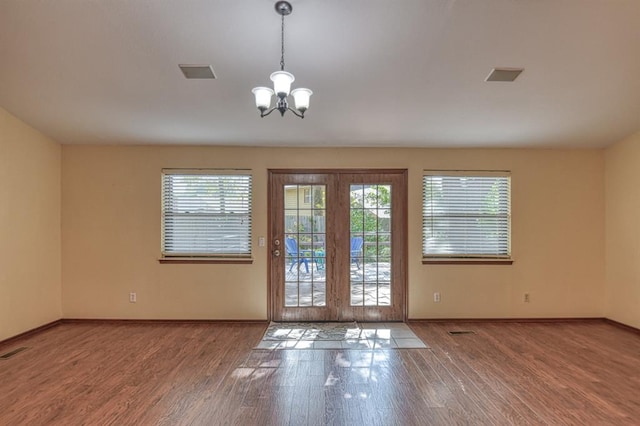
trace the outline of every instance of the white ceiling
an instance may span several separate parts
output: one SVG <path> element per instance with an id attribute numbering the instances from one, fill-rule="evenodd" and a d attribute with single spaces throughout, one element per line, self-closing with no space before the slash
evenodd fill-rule
<path id="1" fill-rule="evenodd" d="M 270 85 L 269 74 L 279 68 L 280 19 L 269 0 L 0 0 L 0 106 L 61 143 L 114 144 L 184 144 L 280 146 L 565 147 L 602 147 L 640 130 L 640 0 L 292 0 L 294 11 L 286 20 L 286 68 L 298 78 L 292 87 L 307 87 L 315 91 L 305 119 L 275 113 L 261 120 L 250 90 L 257 85 Z M 213 65 L 218 80 L 186 80 L 178 67 L 180 63 Z M 493 67 L 522 67 L 526 69 L 514 83 L 491 83 L 483 81 Z"/>

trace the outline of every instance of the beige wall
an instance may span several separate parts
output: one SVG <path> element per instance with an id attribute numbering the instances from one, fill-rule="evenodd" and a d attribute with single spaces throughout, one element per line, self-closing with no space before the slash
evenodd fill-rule
<path id="1" fill-rule="evenodd" d="M 267 168 L 405 168 L 409 169 L 409 314 L 411 318 L 456 317 L 562 317 L 603 316 L 604 309 L 604 161 L 602 152 L 593 150 L 444 150 L 422 149 L 340 149 L 338 156 L 335 149 L 262 149 L 254 148 L 78 146 L 64 145 L 63 150 L 63 309 L 65 318 L 114 318 L 265 319 L 267 314 L 267 249 L 257 245 L 257 237 L 267 235 Z M 165 167 L 184 168 L 197 167 L 252 168 L 254 177 L 254 263 L 250 265 L 170 265 L 157 263 L 160 247 L 160 170 Z M 424 168 L 441 169 L 507 169 L 512 171 L 513 255 L 513 266 L 421 265 L 421 175 Z M 127 302 L 130 291 L 137 291 L 138 303 Z M 433 303 L 433 291 L 442 293 L 442 303 Z M 523 292 L 531 293 L 531 303 L 523 303 Z"/>
<path id="2" fill-rule="evenodd" d="M 61 147 L 0 108 L 0 234 L 4 243 L 0 247 L 0 341 L 64 316 L 94 318 L 213 318 L 261 319 L 266 317 L 266 249 L 257 246 L 257 237 L 266 235 L 266 181 L 268 168 L 409 168 L 409 314 L 411 318 L 461 317 L 544 317 L 605 316 L 640 328 L 640 220 L 640 132 L 606 150 L 605 155 L 595 150 L 446 150 L 420 149 L 340 149 L 340 156 L 332 149 L 276 149 L 193 147 L 115 147 L 65 146 Z M 250 265 L 159 265 L 160 170 L 164 167 L 233 167 L 254 169 L 254 263 Z M 420 261 L 421 233 L 421 171 L 425 169 L 507 169 L 512 171 L 513 253 L 513 266 L 422 265 Z M 138 304 L 128 304 L 128 292 L 138 292 Z M 433 291 L 442 293 L 442 303 L 432 302 Z M 531 293 L 531 303 L 522 303 L 523 292 Z"/>
<path id="3" fill-rule="evenodd" d="M 61 187 L 61 150 L 60 145 L 32 129 L 0 107 L 0 341 L 55 320 L 61 318 L 61 209 L 60 205 Z"/>
<path id="4" fill-rule="evenodd" d="M 640 329 L 640 131 L 634 135 L 608 148 L 605 155 L 606 233 L 606 286 L 607 292 L 605 313 L 607 317 Z"/>

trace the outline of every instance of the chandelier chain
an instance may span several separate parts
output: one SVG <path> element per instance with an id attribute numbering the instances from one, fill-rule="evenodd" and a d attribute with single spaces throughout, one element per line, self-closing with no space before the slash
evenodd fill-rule
<path id="1" fill-rule="evenodd" d="M 281 22 L 281 62 L 280 60 L 281 71 L 284 71 L 285 64 L 284 57 L 284 49 L 285 51 L 284 44 L 284 14 L 282 14 L 281 17 L 282 21 Z"/>

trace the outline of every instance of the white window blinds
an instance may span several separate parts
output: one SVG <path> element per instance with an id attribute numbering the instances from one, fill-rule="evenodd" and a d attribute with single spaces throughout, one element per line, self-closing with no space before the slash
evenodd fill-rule
<path id="1" fill-rule="evenodd" d="M 510 175 L 506 172 L 435 172 L 425 172 L 423 179 L 423 257 L 474 258 L 510 258 Z"/>
<path id="2" fill-rule="evenodd" d="M 162 254 L 166 257 L 176 256 L 203 257 L 249 257 L 251 253 L 251 209 L 252 179 L 250 174 L 233 171 L 229 172 L 213 170 L 163 170 L 162 181 Z"/>

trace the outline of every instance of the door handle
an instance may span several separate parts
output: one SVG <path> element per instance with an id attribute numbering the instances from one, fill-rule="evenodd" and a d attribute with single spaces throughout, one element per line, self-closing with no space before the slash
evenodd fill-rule
<path id="1" fill-rule="evenodd" d="M 280 254 L 280 250 L 277 250 L 277 249 L 273 251 L 273 254 L 275 257 L 279 257 L 281 253 Z"/>

